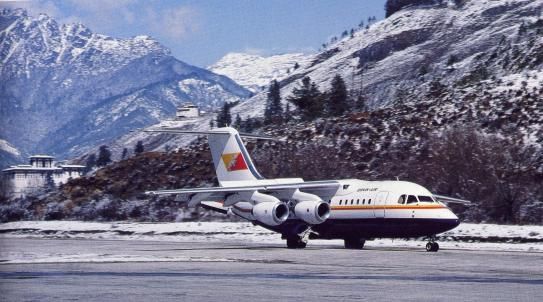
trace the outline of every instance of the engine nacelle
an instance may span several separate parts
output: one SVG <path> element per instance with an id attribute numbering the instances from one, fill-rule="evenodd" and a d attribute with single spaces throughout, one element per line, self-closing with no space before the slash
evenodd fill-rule
<path id="1" fill-rule="evenodd" d="M 330 215 L 330 207 L 328 203 L 321 201 L 303 201 L 296 204 L 294 210 L 295 213 L 298 218 L 310 224 L 319 224 L 325 221 Z"/>
<path id="2" fill-rule="evenodd" d="M 267 225 L 276 226 L 281 224 L 288 219 L 289 214 L 289 210 L 286 204 L 281 202 L 260 202 L 262 203 L 255 204 L 252 209 L 252 214 L 255 219 Z"/>

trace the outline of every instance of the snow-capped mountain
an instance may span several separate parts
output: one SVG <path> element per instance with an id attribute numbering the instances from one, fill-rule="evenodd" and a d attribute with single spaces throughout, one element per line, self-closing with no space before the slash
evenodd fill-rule
<path id="1" fill-rule="evenodd" d="M 228 78 L 185 63 L 174 58 L 166 48 L 148 36 L 141 36 L 125 39 L 118 39 L 95 33 L 82 24 L 60 24 L 43 13 L 34 18 L 21 9 L 2 9 L 0 16 L 0 97 L 2 104 L 0 111 L 0 138 L 8 141 L 24 154 L 35 152 L 48 153 L 62 157 L 83 153 L 88 148 L 110 140 L 133 129 L 155 123 L 164 117 L 173 116 L 176 106 L 189 101 L 206 108 L 215 108 L 225 102 L 238 101 L 248 97 L 251 93 Z"/>
<path id="2" fill-rule="evenodd" d="M 213 72 L 227 76 L 253 92 L 259 92 L 269 85 L 272 80 L 282 80 L 287 77 L 298 68 L 304 67 L 312 60 L 312 55 L 300 53 L 296 53 L 265 56 L 243 53 L 229 53 L 214 64 L 207 68 Z"/>

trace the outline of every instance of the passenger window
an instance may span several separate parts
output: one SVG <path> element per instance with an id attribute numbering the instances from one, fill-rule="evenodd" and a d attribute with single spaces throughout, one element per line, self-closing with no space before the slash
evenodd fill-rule
<path id="1" fill-rule="evenodd" d="M 416 196 L 410 195 L 409 195 L 407 200 L 407 204 L 417 203 L 417 199 Z"/>
<path id="2" fill-rule="evenodd" d="M 342 204 L 342 200 L 340 200 L 339 203 L 340 206 Z"/>
<path id="3" fill-rule="evenodd" d="M 351 206 L 354 202 L 354 199 L 351 200 Z"/>
<path id="4" fill-rule="evenodd" d="M 371 204 L 371 199 L 369 199 L 368 202 L 368 204 Z"/>
<path id="5" fill-rule="evenodd" d="M 402 194 L 398 200 L 398 204 L 405 204 L 406 200 L 406 195 L 404 194 L 403 196 Z"/>
<path id="6" fill-rule="evenodd" d="M 429 196 L 418 196 L 419 201 L 422 202 L 434 202 L 432 198 Z"/>
<path id="7" fill-rule="evenodd" d="M 365 204 L 365 200 L 364 198 L 362 204 Z"/>
<path id="8" fill-rule="evenodd" d="M 360 200 L 358 198 L 357 201 L 357 206 L 359 204 Z"/>

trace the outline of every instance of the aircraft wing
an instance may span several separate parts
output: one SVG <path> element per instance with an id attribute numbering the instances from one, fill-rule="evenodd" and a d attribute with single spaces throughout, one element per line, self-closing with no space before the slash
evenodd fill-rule
<path id="1" fill-rule="evenodd" d="M 441 195 L 437 195 L 433 194 L 434 198 L 438 200 L 440 202 L 447 204 L 457 204 L 470 205 L 471 203 L 470 201 L 456 198 Z"/>
<path id="2" fill-rule="evenodd" d="M 330 189 L 337 188 L 341 185 L 336 181 L 310 181 L 308 182 L 285 184 L 257 185 L 230 187 L 219 187 L 197 188 L 177 189 L 169 190 L 147 191 L 146 194 L 155 195 L 167 195 L 188 194 L 209 193 L 215 195 L 225 194 L 239 192 L 246 192 L 259 190 L 268 191 L 274 191 L 294 189 Z"/>

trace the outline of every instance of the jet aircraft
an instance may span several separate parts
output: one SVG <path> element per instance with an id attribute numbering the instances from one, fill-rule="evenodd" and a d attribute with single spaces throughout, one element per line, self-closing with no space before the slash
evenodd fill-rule
<path id="1" fill-rule="evenodd" d="M 281 234 L 288 248 L 305 248 L 309 239 L 343 239 L 345 248 L 354 249 L 362 249 L 366 240 L 377 238 L 402 238 L 425 237 L 429 239 L 425 250 L 432 252 L 438 251 L 439 246 L 435 239 L 435 235 L 452 229 L 459 225 L 459 219 L 445 204 L 450 203 L 469 203 L 469 201 L 433 194 L 427 189 L 415 183 L 404 181 L 368 181 L 356 179 L 305 181 L 301 178 L 284 178 L 266 179 L 258 172 L 240 137 L 260 139 L 273 139 L 253 134 L 241 134 L 235 129 L 228 126 L 207 131 L 187 131 L 173 128 L 163 129 L 150 129 L 146 132 L 207 135 L 219 186 L 215 187 L 191 188 L 151 191 L 145 193 L 155 195 L 176 195 L 176 201 L 187 202 L 189 207 L 200 205 L 205 208 L 225 214 L 233 214 L 265 228 Z"/>

